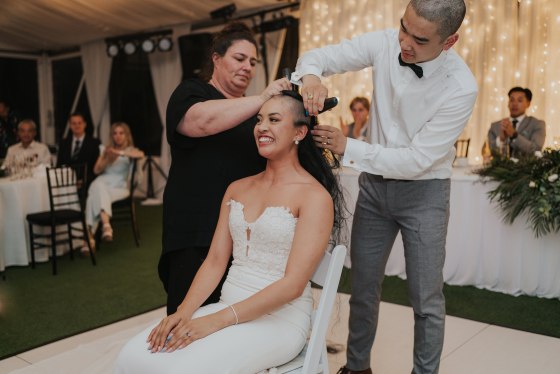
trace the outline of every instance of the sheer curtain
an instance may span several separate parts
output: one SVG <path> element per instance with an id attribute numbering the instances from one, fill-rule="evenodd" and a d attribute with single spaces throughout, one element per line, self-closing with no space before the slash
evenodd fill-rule
<path id="1" fill-rule="evenodd" d="M 560 28 L 560 0 L 466 0 L 467 15 L 459 33 L 460 37 L 454 49 L 464 58 L 477 80 L 479 87 L 479 94 L 473 114 L 462 137 L 472 139 L 469 154 L 472 163 L 480 160 L 481 151 L 490 123 L 508 115 L 507 102 L 507 93 L 510 88 L 517 85 L 530 88 L 534 94 L 529 114 L 546 121 L 547 125 L 546 145 L 551 146 L 555 140 L 560 143 L 560 94 L 560 33 L 551 31 Z M 388 28 L 397 28 L 409 0 L 384 1 L 380 0 L 302 0 L 300 25 L 301 52 L 327 44 L 332 44 L 361 33 Z M 354 96 L 365 96 L 371 99 L 371 68 L 359 72 L 330 77 L 324 80 L 331 95 L 339 96 L 341 104 L 329 114 L 325 114 L 323 122 L 338 125 L 341 119 L 346 122 L 351 120 L 348 104 Z"/>
<path id="2" fill-rule="evenodd" d="M 280 30 L 278 31 L 265 33 L 266 50 L 269 79 L 267 83 L 266 76 L 263 63 L 263 59 L 259 51 L 259 56 L 261 61 L 258 65 L 253 79 L 246 92 L 246 96 L 256 95 L 260 94 L 267 86 L 270 82 L 274 81 L 278 70 L 282 50 L 284 45 L 286 30 Z M 261 36 L 257 36 L 257 41 L 259 42 Z"/>
<path id="3" fill-rule="evenodd" d="M 182 71 L 179 46 L 177 40 L 178 35 L 182 35 L 190 32 L 190 26 L 187 26 L 173 29 L 173 38 L 174 46 L 170 52 L 161 52 L 157 51 L 149 55 L 150 68 L 157 105 L 162 125 L 161 155 L 159 159 L 159 163 L 163 171 L 167 174 L 171 163 L 171 156 L 169 146 L 166 135 L 166 112 L 167 104 L 172 93 L 181 81 Z M 165 180 L 155 171 L 154 178 L 155 188 L 158 192 L 158 198 L 162 197 Z"/>
<path id="4" fill-rule="evenodd" d="M 89 105 L 94 127 L 94 134 L 100 139 L 102 143 L 107 143 L 110 138 L 110 122 L 109 99 L 109 92 L 108 90 L 112 63 L 112 59 L 106 55 L 106 43 L 102 40 L 98 40 L 81 46 L 81 56 Z"/>

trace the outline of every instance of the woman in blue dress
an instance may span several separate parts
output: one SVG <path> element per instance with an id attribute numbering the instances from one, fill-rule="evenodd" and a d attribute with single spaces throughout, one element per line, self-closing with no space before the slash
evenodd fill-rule
<path id="1" fill-rule="evenodd" d="M 94 167 L 94 172 L 97 176 L 89 187 L 85 213 L 86 217 L 86 222 L 91 231 L 89 232 L 95 232 L 100 221 L 102 225 L 102 240 L 110 242 L 113 238 L 113 231 L 110 223 L 110 219 L 112 215 L 112 202 L 125 198 L 129 195 L 128 179 L 131 168 L 131 159 L 136 159 L 144 157 L 144 152 L 134 147 L 132 136 L 129 126 L 123 122 L 116 122 L 111 127 L 111 144 L 108 146 L 100 145 L 100 155 Z"/>

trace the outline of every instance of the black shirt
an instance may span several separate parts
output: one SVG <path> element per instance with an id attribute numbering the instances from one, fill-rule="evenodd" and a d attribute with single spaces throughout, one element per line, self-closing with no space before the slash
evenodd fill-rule
<path id="1" fill-rule="evenodd" d="M 192 138 L 176 132 L 176 127 L 190 107 L 197 103 L 208 100 L 227 99 L 212 85 L 197 79 L 184 80 L 175 90 L 168 104 L 166 118 L 167 139 L 171 150 L 172 161 L 164 194 L 163 217 L 163 253 L 183 248 L 194 247 L 209 247 L 217 224 L 222 199 L 228 186 L 234 181 L 261 172 L 265 166 L 265 160 L 258 153 L 253 134 L 256 116 L 251 117 L 234 128 L 206 137 Z"/>

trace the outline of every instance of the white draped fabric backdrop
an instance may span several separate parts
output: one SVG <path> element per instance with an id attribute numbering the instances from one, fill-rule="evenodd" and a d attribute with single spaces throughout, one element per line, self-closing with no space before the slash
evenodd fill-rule
<path id="1" fill-rule="evenodd" d="M 534 95 L 528 113 L 547 122 L 547 136 L 545 146 L 560 145 L 560 32 L 560 0 L 467 0 L 467 14 L 460 31 L 460 38 L 454 49 L 464 58 L 478 81 L 479 93 L 473 114 L 461 138 L 470 138 L 469 158 L 472 163 L 480 162 L 481 151 L 490 123 L 509 115 L 507 107 L 507 91 L 514 86 L 529 87 Z M 300 55 L 305 51 L 328 44 L 336 43 L 362 33 L 389 28 L 397 28 L 409 0 L 302 0 L 300 24 Z M 335 76 L 324 79 L 331 95 L 340 97 L 342 104 L 324 116 L 323 123 L 339 124 L 340 120 L 352 122 L 348 105 L 354 96 L 364 96 L 371 99 L 372 87 L 371 68 L 362 71 Z"/>

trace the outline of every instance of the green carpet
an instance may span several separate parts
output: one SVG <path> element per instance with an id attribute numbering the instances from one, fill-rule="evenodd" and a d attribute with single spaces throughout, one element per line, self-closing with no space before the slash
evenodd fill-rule
<path id="1" fill-rule="evenodd" d="M 5 358 L 47 343 L 124 319 L 163 306 L 165 302 L 165 294 L 157 275 L 157 265 L 161 248 L 161 231 L 162 207 L 139 207 L 138 214 L 142 245 L 136 249 L 129 223 L 115 223 L 115 242 L 104 245 L 97 254 L 98 266 L 92 266 L 90 259 L 76 256 L 72 262 L 67 255 L 60 258 L 57 276 L 52 276 L 50 263 L 39 264 L 34 270 L 29 267 L 9 267 L 6 271 L 6 281 L 0 280 L 0 359 Z M 526 296 L 516 297 L 470 287 L 446 286 L 444 290 L 447 300 L 447 313 L 451 315 L 493 324 L 560 338 L 560 301 Z M 406 282 L 396 277 L 385 277 L 382 300 L 408 306 Z M 350 291 L 349 272 L 344 270 L 340 290 L 345 293 Z"/>
<path id="2" fill-rule="evenodd" d="M 130 225 L 124 222 L 114 224 L 115 242 L 104 244 L 96 256 L 97 266 L 92 265 L 90 258 L 75 255 L 72 262 L 68 255 L 59 258 L 57 275 L 53 277 L 50 263 L 40 263 L 34 270 L 29 267 L 10 267 L 6 269 L 6 281 L 0 280 L 0 359 L 25 351 L 38 346 L 143 313 L 165 305 L 165 293 L 157 275 L 157 264 L 161 249 L 161 229 L 162 207 L 139 207 L 138 214 L 141 237 L 141 246 L 136 249 Z"/>

